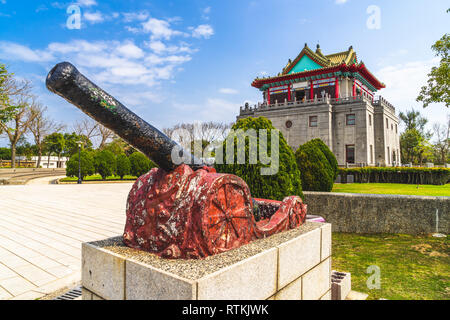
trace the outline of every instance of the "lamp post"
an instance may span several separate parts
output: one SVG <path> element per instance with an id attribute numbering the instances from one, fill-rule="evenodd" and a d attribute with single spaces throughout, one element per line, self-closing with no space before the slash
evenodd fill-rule
<path id="1" fill-rule="evenodd" d="M 78 157 L 79 155 L 78 160 L 79 164 L 78 169 L 78 179 L 77 184 L 81 184 L 82 183 L 81 174 L 81 155 L 80 157 L 81 151 L 81 142 L 78 142 Z"/>

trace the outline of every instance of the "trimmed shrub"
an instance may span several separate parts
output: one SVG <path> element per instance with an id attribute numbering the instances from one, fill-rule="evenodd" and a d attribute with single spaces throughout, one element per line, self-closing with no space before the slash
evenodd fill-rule
<path id="1" fill-rule="evenodd" d="M 347 175 L 354 175 L 354 182 L 359 183 L 388 183 L 411 184 L 419 184 L 442 185 L 450 183 L 450 168 L 435 168 L 403 167 L 366 167 L 362 168 L 340 168 L 339 173 L 341 176 L 343 182 L 347 181 Z"/>
<path id="2" fill-rule="evenodd" d="M 101 151 L 97 151 L 94 156 L 94 167 L 96 172 L 101 175 L 103 180 L 106 180 L 107 177 L 113 175 L 116 169 L 116 160 L 114 155 L 111 151 L 107 150 L 103 150 Z"/>
<path id="3" fill-rule="evenodd" d="M 250 146 L 248 137 L 245 138 L 245 150 L 238 150 L 245 153 L 245 164 L 237 164 L 237 156 L 238 138 L 234 136 L 234 162 L 230 164 L 226 163 L 226 142 L 222 143 L 224 157 L 223 164 L 216 163 L 215 166 L 217 172 L 234 174 L 243 179 L 249 187 L 253 197 L 260 198 L 278 200 L 283 200 L 286 196 L 295 195 L 299 196 L 303 198 L 300 176 L 293 151 L 288 145 L 281 132 L 273 127 L 271 121 L 264 117 L 254 118 L 239 119 L 231 129 L 236 130 L 242 129 L 242 133 L 250 129 L 254 129 L 257 135 L 257 150 L 258 158 L 255 164 L 250 164 L 249 153 Z M 259 149 L 266 150 L 269 157 L 272 155 L 271 140 L 271 133 L 273 129 L 279 132 L 279 167 L 277 172 L 271 175 L 261 175 L 261 168 L 270 168 L 270 164 L 264 164 L 261 162 Z M 260 139 L 260 129 L 267 129 L 267 145 L 263 144 L 263 140 Z M 229 136 L 230 142 L 233 137 Z"/>
<path id="4" fill-rule="evenodd" d="M 302 188 L 306 191 L 321 191 L 330 192 L 333 187 L 335 174 L 327 158 L 320 147 L 318 147 L 316 141 L 309 141 L 298 148 L 295 154 L 297 162 L 297 164 L 301 174 Z"/>
<path id="5" fill-rule="evenodd" d="M 92 152 L 82 151 L 80 152 L 81 166 L 81 178 L 82 180 L 87 176 L 91 175 L 95 173 L 94 162 L 93 157 L 91 153 Z M 66 164 L 66 176 L 71 177 L 75 176 L 79 179 L 78 173 L 79 165 L 78 156 L 78 152 L 77 154 L 72 155 L 69 160 Z"/>
<path id="6" fill-rule="evenodd" d="M 134 153 L 130 155 L 129 159 L 131 167 L 131 174 L 138 177 L 148 172 L 151 168 L 156 167 L 156 165 L 142 153 L 140 152 L 134 152 Z"/>
<path id="7" fill-rule="evenodd" d="M 317 138 L 310 141 L 313 144 L 323 152 L 329 163 L 333 172 L 333 181 L 335 181 L 337 177 L 339 169 L 338 165 L 338 161 L 333 153 L 329 148 L 321 139 Z"/>
<path id="8" fill-rule="evenodd" d="M 122 180 L 124 176 L 130 174 L 131 170 L 131 165 L 130 161 L 126 155 L 124 154 L 119 154 L 116 159 L 116 173 Z"/>
<path id="9" fill-rule="evenodd" d="M 5 160 L 11 160 L 11 149 L 9 148 L 0 148 L 0 159 Z"/>

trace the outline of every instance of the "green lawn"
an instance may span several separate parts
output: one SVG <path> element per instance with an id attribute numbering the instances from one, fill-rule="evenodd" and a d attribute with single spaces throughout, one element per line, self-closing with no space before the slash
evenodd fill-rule
<path id="1" fill-rule="evenodd" d="M 93 175 L 85 177 L 83 181 L 102 181 L 102 177 L 98 174 L 94 174 L 96 175 Z M 79 179 L 76 177 L 67 177 L 60 180 L 62 182 L 75 182 Z M 123 180 L 135 180 L 138 178 L 137 177 L 129 175 L 125 175 Z M 111 177 L 107 177 L 106 180 L 110 181 L 113 180 L 121 180 L 119 176 L 109 176 Z"/>
<path id="2" fill-rule="evenodd" d="M 384 194 L 414 195 L 429 196 L 450 196 L 450 184 L 440 186 L 436 185 L 420 185 L 400 184 L 378 183 L 356 183 L 352 184 L 334 184 L 332 192 L 357 193 Z"/>
<path id="3" fill-rule="evenodd" d="M 450 299 L 450 243 L 448 238 L 435 238 L 431 236 L 393 235 L 364 235 L 337 233 L 333 233 L 333 245 L 332 260 L 333 270 L 351 272 L 352 286 L 353 290 L 369 294 L 368 299 L 377 299 L 384 298 L 394 300 L 412 300 L 433 299 L 446 300 Z M 371 274 L 366 273 L 367 268 L 372 265 L 380 267 L 381 284 L 380 289 L 369 289 L 366 283 Z"/>

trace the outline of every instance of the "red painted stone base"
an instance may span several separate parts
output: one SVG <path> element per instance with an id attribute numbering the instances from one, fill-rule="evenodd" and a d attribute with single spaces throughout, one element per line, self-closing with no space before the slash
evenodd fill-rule
<path id="1" fill-rule="evenodd" d="M 286 197 L 282 202 L 272 200 L 254 199 L 259 208 L 258 212 L 264 213 L 257 223 L 253 215 L 253 203 L 248 186 L 241 178 L 233 175 L 216 173 L 215 169 L 206 166 L 194 172 L 188 165 L 181 165 L 169 173 L 157 168 L 138 178 L 130 191 L 127 202 L 127 218 L 123 239 L 127 246 L 151 252 L 165 258 L 201 258 L 227 251 L 245 244 L 255 239 L 269 236 L 276 233 L 298 227 L 305 222 L 307 206 L 296 196 Z"/>

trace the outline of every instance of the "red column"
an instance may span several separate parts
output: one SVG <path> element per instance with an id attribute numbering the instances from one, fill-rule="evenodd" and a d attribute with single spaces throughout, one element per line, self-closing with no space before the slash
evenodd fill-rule
<path id="1" fill-rule="evenodd" d="M 356 84 L 354 80 L 353 83 L 353 97 L 356 97 Z"/>
<path id="2" fill-rule="evenodd" d="M 314 89 L 313 82 L 311 79 L 310 86 L 310 98 L 311 100 L 314 99 Z"/>
<path id="3" fill-rule="evenodd" d="M 291 84 L 289 84 L 288 87 L 288 96 L 287 100 L 290 101 L 291 101 Z"/>
<path id="4" fill-rule="evenodd" d="M 338 77 L 336 77 L 335 82 L 335 98 L 338 99 L 339 97 L 339 81 Z"/>
<path id="5" fill-rule="evenodd" d="M 267 89 L 267 104 L 270 105 L 270 89 Z"/>

